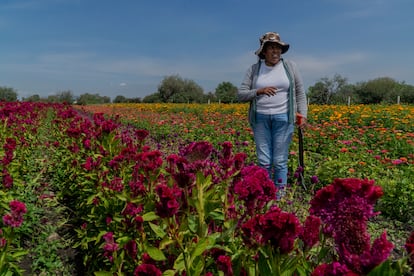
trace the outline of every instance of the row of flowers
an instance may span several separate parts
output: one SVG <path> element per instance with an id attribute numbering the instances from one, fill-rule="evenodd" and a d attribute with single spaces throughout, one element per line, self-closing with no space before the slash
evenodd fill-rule
<path id="1" fill-rule="evenodd" d="M 208 141 L 190 142 L 177 148 L 176 153 L 164 152 L 148 141 L 151 133 L 105 116 L 101 113 L 81 114 L 69 106 L 61 105 L 45 106 L 35 106 L 53 111 L 53 116 L 46 112 L 42 120 L 53 120 L 47 137 L 48 159 L 44 166 L 53 166 L 50 182 L 55 188 L 58 199 L 73 211 L 70 223 L 76 232 L 76 247 L 83 256 L 84 273 L 100 275 L 235 275 L 379 275 L 392 271 L 398 275 L 408 272 L 414 245 L 414 233 L 408 238 L 405 246 L 406 256 L 399 260 L 391 260 L 389 256 L 394 246 L 387 238 L 385 231 L 372 242 L 367 229 L 368 220 L 376 215 L 373 207 L 384 192 L 373 181 L 355 178 L 336 179 L 313 195 L 305 209 L 297 212 L 283 210 L 284 205 L 275 200 L 276 188 L 268 178 L 266 171 L 252 164 L 245 152 L 235 151 L 238 147 L 231 142 L 221 142 L 216 145 Z M 0 154 L 4 195 L 11 196 L 16 185 L 25 185 L 19 182 L 19 170 L 8 170 L 11 163 L 24 159 L 20 154 L 27 144 L 16 138 L 14 147 L 10 144 L 17 133 L 36 135 L 37 130 L 27 128 L 30 115 L 27 111 L 35 104 L 23 103 L 2 103 L 0 117 L 8 131 L 2 132 L 3 150 Z M 9 207 L 4 209 L 2 231 L 19 227 L 24 217 L 24 203 L 11 199 Z M 0 249 L 6 253 L 12 248 L 4 246 Z M 36 124 L 37 129 L 44 124 Z M 14 121 L 13 115 L 20 119 Z"/>

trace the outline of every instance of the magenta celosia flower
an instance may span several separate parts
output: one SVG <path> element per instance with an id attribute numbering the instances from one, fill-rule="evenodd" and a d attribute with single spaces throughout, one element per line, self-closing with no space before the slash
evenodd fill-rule
<path id="1" fill-rule="evenodd" d="M 339 262 L 346 264 L 348 268 L 357 273 L 367 273 L 375 267 L 387 259 L 393 247 L 391 243 L 387 241 L 385 232 L 380 238 L 376 239 L 372 245 L 370 243 L 370 236 L 367 230 L 367 222 L 369 218 L 376 215 L 374 211 L 374 205 L 377 199 L 383 194 L 382 190 L 379 186 L 375 186 L 373 181 L 349 178 L 350 179 L 335 179 L 333 183 L 318 191 L 316 195 L 311 201 L 310 213 L 320 217 L 325 224 L 324 232 L 334 237 L 337 252 L 339 256 Z"/>
<path id="2" fill-rule="evenodd" d="M 207 160 L 205 159 L 209 158 L 213 150 L 213 148 L 212 144 L 206 141 L 202 141 L 198 142 L 193 142 L 188 145 L 188 146 L 181 150 L 180 154 L 188 160 L 189 162 L 200 161 Z"/>
<path id="3" fill-rule="evenodd" d="M 146 130 L 140 129 L 135 131 L 135 136 L 138 140 L 138 141 L 142 142 L 149 134 L 150 133 Z"/>
<path id="4" fill-rule="evenodd" d="M 28 212 L 25 204 L 24 203 L 17 200 L 12 200 L 9 204 L 12 215 L 17 216 L 21 216 Z"/>
<path id="5" fill-rule="evenodd" d="M 13 228 L 20 227 L 23 221 L 23 219 L 21 218 L 17 218 L 9 214 L 7 214 L 3 216 L 3 222 L 5 225 L 13 227 Z"/>
<path id="6" fill-rule="evenodd" d="M 129 186 L 133 197 L 137 197 L 139 195 L 144 195 L 146 191 L 146 189 L 142 181 L 140 180 L 136 180 L 138 181 L 130 181 L 128 184 Z"/>
<path id="7" fill-rule="evenodd" d="M 13 185 L 13 179 L 11 175 L 10 174 L 7 169 L 3 169 L 3 170 L 2 174 L 3 173 L 2 177 L 3 177 L 2 181 L 3 187 L 8 188 L 6 189 L 10 189 Z"/>
<path id="8" fill-rule="evenodd" d="M 10 214 L 7 214 L 3 216 L 3 223 L 6 225 L 13 227 L 20 227 L 23 222 L 23 215 L 27 213 L 27 209 L 25 204 L 17 200 L 13 200 L 9 203 L 10 209 Z"/>
<path id="9" fill-rule="evenodd" d="M 405 248 L 406 248 L 408 255 L 409 253 L 412 268 L 414 271 L 414 230 L 409 237 L 408 236 L 407 240 L 405 244 Z"/>
<path id="10" fill-rule="evenodd" d="M 152 172 L 157 169 L 161 167 L 163 162 L 162 157 L 162 153 L 159 151 L 146 151 L 148 152 L 143 152 L 138 155 L 137 158 L 137 164 L 140 168 L 144 169 L 145 172 Z"/>
<path id="11" fill-rule="evenodd" d="M 318 176 L 315 175 L 311 177 L 311 182 L 312 184 L 316 184 L 320 182 L 319 181 Z"/>
<path id="12" fill-rule="evenodd" d="M 281 211 L 278 207 L 274 206 L 263 215 L 261 215 L 259 222 L 262 236 L 265 244 L 269 242 L 275 248 L 279 248 L 279 253 L 286 254 L 293 250 L 294 244 L 295 239 L 298 237 L 302 230 L 302 228 L 298 219 L 294 214 Z"/>
<path id="13" fill-rule="evenodd" d="M 348 268 L 344 265 L 341 264 L 337 262 L 332 262 L 334 263 L 326 264 L 322 264 L 316 267 L 312 273 L 311 276 L 357 276 L 360 275 L 353 272 Z"/>
<path id="14" fill-rule="evenodd" d="M 176 214 L 179 209 L 180 205 L 179 201 L 178 201 L 181 197 L 182 193 L 181 189 L 175 186 L 171 187 L 165 184 L 159 184 L 156 188 L 155 190 L 159 197 L 159 201 L 156 204 L 156 210 L 158 215 L 163 218 L 168 217 L 170 217 Z"/>
<path id="15" fill-rule="evenodd" d="M 309 249 L 313 247 L 315 244 L 319 242 L 319 237 L 321 224 L 322 222 L 320 218 L 312 215 L 309 215 L 306 219 L 304 224 L 302 233 L 300 234 L 300 238 L 304 243 L 305 248 Z"/>
<path id="16" fill-rule="evenodd" d="M 134 217 L 138 214 L 142 212 L 143 208 L 142 205 L 139 205 L 135 203 L 130 202 L 129 201 L 122 212 L 122 215 L 125 216 L 129 216 Z"/>
<path id="17" fill-rule="evenodd" d="M 7 139 L 6 137 L 5 145 L 4 143 L 3 147 L 6 152 L 9 151 L 13 152 L 16 148 L 16 146 L 17 144 L 15 139 L 13 138 L 8 137 Z"/>
<path id="18" fill-rule="evenodd" d="M 231 276 L 233 275 L 233 271 L 232 267 L 231 258 L 230 256 L 222 255 L 218 257 L 216 262 L 218 270 L 219 270 L 223 271 L 224 275 L 227 276 Z"/>
<path id="19" fill-rule="evenodd" d="M 160 276 L 162 275 L 162 271 L 152 264 L 148 264 L 144 263 L 135 268 L 134 272 L 134 276 Z"/>
<path id="20" fill-rule="evenodd" d="M 243 236 L 247 245 L 258 245 L 262 246 L 268 244 L 272 246 L 273 248 L 278 249 L 281 254 L 286 254 L 293 250 L 295 240 L 303 230 L 297 217 L 293 214 L 281 211 L 278 207 L 274 206 L 264 214 L 257 214 L 241 226 L 244 235 Z"/>
<path id="21" fill-rule="evenodd" d="M 135 240 L 130 240 L 124 245 L 124 249 L 126 250 L 128 256 L 129 256 L 134 260 L 138 259 L 137 258 L 137 244 Z"/>
<path id="22" fill-rule="evenodd" d="M 106 182 L 102 183 L 102 186 L 105 187 L 106 187 L 111 190 L 117 192 L 123 192 L 121 191 L 125 188 L 124 187 L 123 181 L 121 177 L 113 177 L 115 178 L 111 180 L 109 184 Z"/>
<path id="23" fill-rule="evenodd" d="M 244 165 L 245 161 L 247 158 L 247 154 L 245 153 L 236 153 L 234 157 L 234 166 L 236 170 L 240 170 Z"/>
<path id="24" fill-rule="evenodd" d="M 91 149 L 91 140 L 89 139 L 85 139 L 83 142 L 84 148 L 87 149 Z"/>
<path id="25" fill-rule="evenodd" d="M 105 241 L 105 244 L 103 245 L 104 255 L 105 256 L 112 262 L 113 262 L 113 252 L 114 252 L 118 251 L 119 247 L 119 245 L 114 241 L 114 237 L 112 232 L 107 232 L 107 233 L 102 236 L 102 237 Z"/>
<path id="26" fill-rule="evenodd" d="M 223 169 L 226 170 L 230 168 L 233 164 L 234 160 L 233 158 L 232 151 L 233 146 L 231 142 L 226 142 L 222 143 L 222 149 L 219 155 L 219 162 Z"/>
<path id="27" fill-rule="evenodd" d="M 267 170 L 258 166 L 250 166 L 242 168 L 239 179 L 235 177 L 234 192 L 238 197 L 239 200 L 243 201 L 246 207 L 246 212 L 249 214 L 253 214 L 260 210 L 271 200 L 275 199 L 276 195 L 276 188 L 272 180 L 270 180 Z"/>

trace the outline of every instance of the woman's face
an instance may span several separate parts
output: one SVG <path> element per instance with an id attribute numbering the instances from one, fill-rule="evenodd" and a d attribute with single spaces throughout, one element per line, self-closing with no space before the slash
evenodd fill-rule
<path id="1" fill-rule="evenodd" d="M 277 64 L 280 60 L 282 52 L 282 50 L 281 46 L 277 43 L 271 42 L 269 42 L 264 45 L 263 53 L 265 60 L 266 65 L 271 66 L 273 66 Z"/>

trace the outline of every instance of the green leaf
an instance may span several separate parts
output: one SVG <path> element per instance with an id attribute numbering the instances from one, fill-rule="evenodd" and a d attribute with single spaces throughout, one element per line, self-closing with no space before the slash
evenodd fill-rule
<path id="1" fill-rule="evenodd" d="M 258 265 L 260 273 L 260 275 L 272 275 L 272 270 L 269 261 L 270 260 L 261 253 L 264 253 L 260 250 Z"/>
<path id="2" fill-rule="evenodd" d="M 112 276 L 113 274 L 112 272 L 104 271 L 97 271 L 99 272 L 94 272 L 94 275 L 97 276 Z"/>
<path id="3" fill-rule="evenodd" d="M 192 255 L 192 259 L 194 259 L 196 257 L 201 255 L 206 249 L 210 243 L 210 239 L 208 238 L 203 238 L 201 239 L 200 239 L 195 248 L 193 251 Z"/>
<path id="4" fill-rule="evenodd" d="M 12 254 L 13 259 L 14 258 L 18 258 L 26 255 L 30 252 L 29 251 L 23 250 L 21 251 L 19 251 Z"/>
<path id="5" fill-rule="evenodd" d="M 373 269 L 372 271 L 367 274 L 367 276 L 380 276 L 384 275 L 391 276 L 397 276 L 402 275 L 401 268 L 396 267 L 394 266 L 398 266 L 398 263 L 394 263 L 394 265 L 389 261 L 391 260 L 387 260 Z"/>
<path id="6" fill-rule="evenodd" d="M 149 224 L 154 233 L 158 236 L 156 237 L 163 238 L 166 234 L 163 229 L 159 226 L 153 223 L 149 222 Z"/>
<path id="7" fill-rule="evenodd" d="M 151 221 L 159 219 L 159 218 L 158 214 L 157 216 L 155 212 L 147 212 L 149 213 L 145 213 L 142 217 L 144 221 Z"/>
<path id="8" fill-rule="evenodd" d="M 163 272 L 162 275 L 163 276 L 174 276 L 176 275 L 176 271 L 172 270 L 167 270 Z"/>
<path id="9" fill-rule="evenodd" d="M 147 249 L 147 253 L 148 253 L 150 257 L 156 261 L 162 261 L 166 260 L 166 258 L 162 251 L 155 247 L 148 247 Z"/>
<path id="10" fill-rule="evenodd" d="M 173 268 L 178 271 L 183 271 L 185 269 L 184 256 L 182 252 L 177 258 L 174 263 L 174 264 Z"/>

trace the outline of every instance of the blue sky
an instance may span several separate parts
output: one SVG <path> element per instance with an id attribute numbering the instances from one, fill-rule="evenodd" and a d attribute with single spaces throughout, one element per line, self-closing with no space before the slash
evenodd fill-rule
<path id="1" fill-rule="evenodd" d="M 259 47 L 259 36 L 268 31 L 275 31 L 281 35 L 282 40 L 290 44 L 290 50 L 283 56 L 296 62 L 301 72 L 306 89 L 324 77 L 333 77 L 336 73 L 348 79 L 350 84 L 386 76 L 414 86 L 414 22 L 413 18 L 414 0 L 302 0 L 280 1 L 274 0 L 105 0 L 0 0 L 0 86 L 12 87 L 18 92 L 19 98 L 36 94 L 46 96 L 69 90 L 76 96 L 85 93 L 96 93 L 113 98 L 118 95 L 142 98 L 157 91 L 159 85 L 166 76 L 178 75 L 184 79 L 193 80 L 203 88 L 205 93 L 212 91 L 222 82 L 229 81 L 238 87 L 248 67 L 258 59 L 253 52 Z"/>

